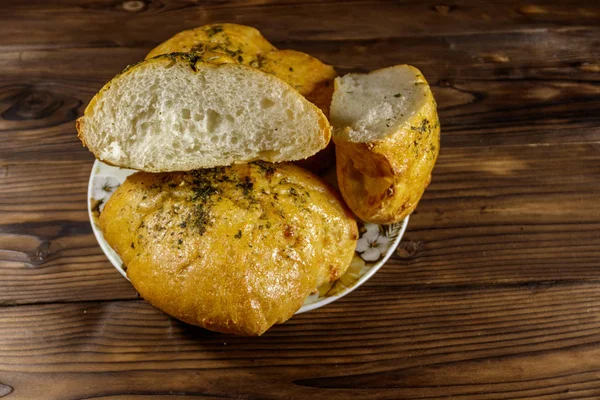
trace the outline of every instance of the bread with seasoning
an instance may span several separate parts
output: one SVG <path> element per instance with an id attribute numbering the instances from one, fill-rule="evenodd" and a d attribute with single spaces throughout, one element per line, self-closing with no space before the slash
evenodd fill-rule
<path id="1" fill-rule="evenodd" d="M 163 54 L 178 52 L 191 52 L 202 55 L 206 59 L 216 63 L 237 63 L 259 69 L 280 78 L 295 89 L 308 100 L 318 107 L 328 116 L 333 92 L 333 81 L 337 74 L 333 67 L 308 54 L 293 50 L 280 50 L 267 41 L 257 29 L 249 26 L 227 23 L 207 25 L 183 31 L 178 33 L 155 48 L 146 56 L 147 59 Z M 297 164 L 316 173 L 320 173 L 333 165 L 335 157 L 333 142 L 313 156 L 296 161 Z"/>
<path id="2" fill-rule="evenodd" d="M 381 224 L 387 224 L 401 221 L 415 209 L 431 179 L 431 174 L 439 152 L 440 142 L 440 127 L 435 101 L 429 85 L 419 70 L 409 65 L 398 65 L 374 71 L 367 74 L 350 74 L 336 78 L 330 117 L 333 128 L 333 139 L 336 146 L 336 165 L 339 188 L 344 199 L 352 211 L 364 221 Z"/>
<path id="3" fill-rule="evenodd" d="M 258 162 L 189 172 L 156 174 L 139 172 L 127 178 L 107 202 L 99 218 L 99 225 L 108 244 L 120 255 L 132 283 L 141 296 L 158 308 L 179 319 L 214 331 L 244 335 L 261 335 L 273 324 L 285 322 L 300 308 L 308 295 L 324 282 L 336 280 L 345 272 L 353 257 L 358 237 L 357 225 L 352 215 L 336 193 L 316 176 L 292 164 L 274 164 Z"/>
<path id="4" fill-rule="evenodd" d="M 257 69 L 227 62 L 215 63 L 197 55 L 175 53 L 149 59 L 128 68 L 104 86 L 90 102 L 83 115 L 76 123 L 80 139 L 98 159 L 112 165 L 151 172 L 181 171 L 242 163 L 258 160 L 273 162 L 291 161 L 307 158 L 325 147 L 330 140 L 330 125 L 321 110 L 280 79 Z"/>
<path id="5" fill-rule="evenodd" d="M 293 50 L 279 50 L 263 37 L 257 29 L 249 26 L 228 23 L 206 25 L 193 29 L 186 30 L 178 33 L 149 52 L 145 59 L 153 58 L 159 55 L 180 52 L 190 52 L 202 55 L 205 59 L 209 59 L 220 63 L 222 59 L 256 68 L 273 75 L 283 80 L 316 105 L 328 116 L 333 90 L 333 80 L 337 75 L 333 67 L 308 54 Z"/>

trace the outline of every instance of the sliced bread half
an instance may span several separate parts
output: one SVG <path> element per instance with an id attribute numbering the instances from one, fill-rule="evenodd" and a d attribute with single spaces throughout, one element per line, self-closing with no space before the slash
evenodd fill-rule
<path id="1" fill-rule="evenodd" d="M 83 143 L 101 160 L 112 165 L 152 172 L 181 171 L 242 163 L 258 160 L 277 162 L 305 159 L 326 147 L 330 137 L 330 126 L 323 112 L 281 79 L 256 69 L 241 65 L 229 63 L 218 64 L 194 54 L 173 53 L 156 57 L 131 66 L 105 85 L 92 100 L 77 123 L 78 134 Z"/>
<path id="2" fill-rule="evenodd" d="M 366 74 L 350 74 L 336 78 L 330 114 L 334 129 L 333 138 L 336 145 L 336 163 L 339 187 L 344 199 L 352 211 L 364 221 L 385 224 L 401 221 L 415 209 L 431 179 L 431 173 L 439 153 L 440 128 L 435 101 L 429 85 L 419 70 L 406 64 L 382 69 Z"/>
<path id="3" fill-rule="evenodd" d="M 337 75 L 333 67 L 308 54 L 293 50 L 280 50 L 267 41 L 258 30 L 250 26 L 228 23 L 206 25 L 193 29 L 183 31 L 178 33 L 149 52 L 145 59 L 152 58 L 162 54 L 179 52 L 200 54 L 216 63 L 228 62 L 241 64 L 256 68 L 276 76 L 289 84 L 328 115 L 333 89 L 333 80 Z"/>

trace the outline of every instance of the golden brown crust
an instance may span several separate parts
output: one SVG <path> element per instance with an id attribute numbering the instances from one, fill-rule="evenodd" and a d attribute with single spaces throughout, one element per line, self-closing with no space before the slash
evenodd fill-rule
<path id="1" fill-rule="evenodd" d="M 307 295 L 320 283 L 343 274 L 352 259 L 358 234 L 356 223 L 347 209 L 331 189 L 318 178 L 296 166 L 288 164 L 271 164 L 263 162 L 184 173 L 153 174 L 138 173 L 128 178 L 107 203 L 98 221 L 107 241 L 121 256 L 133 285 L 146 300 L 174 317 L 215 331 L 247 335 L 260 335 L 272 325 L 286 321 L 303 303 Z"/>
<path id="2" fill-rule="evenodd" d="M 83 128 L 83 120 L 81 117 L 76 120 L 76 129 L 78 136 L 78 137 L 82 143 L 83 147 L 87 147 L 86 143 L 82 134 Z"/>
<path id="3" fill-rule="evenodd" d="M 308 54 L 293 50 L 276 50 L 265 54 L 262 58 L 259 68 L 265 72 L 273 74 L 283 80 L 295 89 L 306 98 L 321 109 L 328 116 L 333 92 L 333 81 L 337 75 L 333 67 L 324 63 Z"/>
<path id="4" fill-rule="evenodd" d="M 387 224 L 401 221 L 413 211 L 431 180 L 431 174 L 439 153 L 440 141 L 440 126 L 436 108 L 436 104 L 431 91 L 427 89 L 426 94 L 427 98 L 426 105 L 413 116 L 407 125 L 400 127 L 397 131 L 381 140 L 368 143 L 351 142 L 343 139 L 344 135 L 334 138 L 336 149 L 336 165 L 339 188 L 344 199 L 352 211 L 363 221 L 381 224 Z M 421 75 L 418 83 L 428 84 Z"/>
<path id="5" fill-rule="evenodd" d="M 333 67 L 322 62 L 313 56 L 294 50 L 279 50 L 271 44 L 254 28 L 247 26 L 235 24 L 212 24 L 181 32 L 157 46 L 147 55 L 146 60 L 163 54 L 192 52 L 198 54 L 214 63 L 231 62 L 249 66 L 274 75 L 283 80 L 316 105 L 328 116 L 333 90 L 333 80 L 337 75 Z"/>
<path id="6" fill-rule="evenodd" d="M 146 59 L 163 54 L 178 52 L 193 52 L 197 53 L 214 52 L 236 58 L 236 62 L 250 64 L 257 61 L 259 55 L 276 49 L 271 43 L 266 40 L 258 30 L 253 27 L 227 23 L 206 25 L 196 28 L 183 31 L 178 33 L 164 42 L 160 44 L 147 54 Z"/>

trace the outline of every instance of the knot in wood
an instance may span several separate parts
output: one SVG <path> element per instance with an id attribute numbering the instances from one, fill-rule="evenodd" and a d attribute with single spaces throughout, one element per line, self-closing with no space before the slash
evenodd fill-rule
<path id="1" fill-rule="evenodd" d="M 457 6 L 454 6 L 446 4 L 438 4 L 433 6 L 433 10 L 441 14 L 445 15 L 453 11 L 456 7 Z"/>
<path id="2" fill-rule="evenodd" d="M 4 384 L 0 382 L 0 397 L 3 397 L 8 395 L 13 392 L 13 388 L 11 386 Z"/>
<path id="3" fill-rule="evenodd" d="M 51 115 L 62 106 L 63 102 L 62 100 L 56 98 L 49 92 L 27 89 L 18 97 L 16 103 L 3 114 L 3 118 L 10 120 L 29 120 L 46 118 Z"/>
<path id="4" fill-rule="evenodd" d="M 510 61 L 510 58 L 506 55 L 502 53 L 494 52 L 490 52 L 492 53 L 482 53 L 479 55 L 480 59 L 484 62 L 497 63 L 506 63 Z"/>
<path id="5" fill-rule="evenodd" d="M 545 14 L 547 11 L 543 8 L 540 6 L 532 4 L 521 5 L 518 9 L 517 7 L 517 12 L 523 15 L 528 15 Z"/>
<path id="6" fill-rule="evenodd" d="M 146 2 L 139 0 L 127 0 L 122 3 L 121 7 L 124 11 L 136 13 L 143 11 L 147 8 L 147 6 Z"/>
<path id="7" fill-rule="evenodd" d="M 47 259 L 49 255 L 50 242 L 46 241 L 44 241 L 37 247 L 34 253 L 30 258 L 31 263 L 35 265 L 39 265 L 45 262 Z"/>
<path id="8" fill-rule="evenodd" d="M 424 248 L 424 243 L 420 241 L 405 240 L 401 242 L 398 246 L 396 250 L 396 255 L 401 259 L 407 260 L 410 259 L 415 258 L 418 253 Z"/>

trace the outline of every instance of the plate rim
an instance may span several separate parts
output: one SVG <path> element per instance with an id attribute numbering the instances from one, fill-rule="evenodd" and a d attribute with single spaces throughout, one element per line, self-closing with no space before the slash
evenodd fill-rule
<path id="1" fill-rule="evenodd" d="M 383 267 L 397 248 L 402 239 L 407 228 L 410 217 L 410 215 L 404 219 L 396 237 L 387 250 L 385 255 L 363 275 L 350 286 L 343 290 L 335 294 L 309 304 L 304 304 L 293 314 L 300 314 L 320 308 L 340 299 L 349 294 L 361 286 L 374 275 L 377 271 Z M 101 249 L 111 264 L 126 280 L 130 282 L 124 270 L 117 265 L 117 260 L 113 258 L 118 256 L 115 251 L 108 244 L 104 238 L 102 233 L 95 223 L 91 202 L 93 191 L 93 179 L 97 174 L 94 173 L 101 163 L 99 160 L 94 160 L 88 181 L 87 200 L 87 204 L 88 218 L 94 235 Z"/>
<path id="2" fill-rule="evenodd" d="M 406 216 L 396 238 L 389 247 L 385 255 L 373 266 L 351 286 L 342 291 L 331 296 L 329 296 L 320 301 L 315 302 L 307 305 L 303 305 L 295 314 L 299 314 L 313 310 L 327 305 L 349 294 L 361 286 L 375 274 L 380 269 L 385 265 L 387 261 L 396 250 L 404 234 L 408 224 L 410 216 Z"/>

